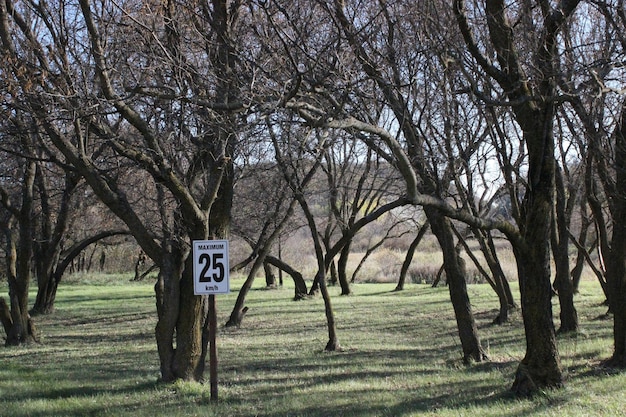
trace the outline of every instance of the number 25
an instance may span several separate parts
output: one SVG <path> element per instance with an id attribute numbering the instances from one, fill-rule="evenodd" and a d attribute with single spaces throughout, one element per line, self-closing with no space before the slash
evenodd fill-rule
<path id="1" fill-rule="evenodd" d="M 210 282 L 213 280 L 216 282 L 222 282 L 224 278 L 225 273 L 225 269 L 224 264 L 221 260 L 225 257 L 223 253 L 213 253 L 212 259 L 208 253 L 202 253 L 199 257 L 199 263 L 204 265 L 200 273 L 199 282 Z M 214 270 L 212 275 L 208 273 L 212 265 Z"/>

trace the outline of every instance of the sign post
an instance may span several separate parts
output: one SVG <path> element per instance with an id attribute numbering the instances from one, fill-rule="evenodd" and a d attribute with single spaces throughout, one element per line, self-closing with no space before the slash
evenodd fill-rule
<path id="1" fill-rule="evenodd" d="M 217 323 L 215 294 L 230 293 L 228 240 L 198 240 L 193 242 L 193 255 L 194 295 L 209 295 L 209 309 L 208 313 L 209 327 L 209 355 L 210 377 L 210 397 L 212 402 L 218 402 L 217 348 L 216 339 Z"/>
<path id="2" fill-rule="evenodd" d="M 210 398 L 211 402 L 218 402 L 218 373 L 217 366 L 218 368 L 217 347 L 216 339 L 217 319 L 216 314 L 217 314 L 215 298 L 215 294 L 209 294 L 209 307 L 208 311 L 209 329 L 209 361 L 210 383 Z"/>

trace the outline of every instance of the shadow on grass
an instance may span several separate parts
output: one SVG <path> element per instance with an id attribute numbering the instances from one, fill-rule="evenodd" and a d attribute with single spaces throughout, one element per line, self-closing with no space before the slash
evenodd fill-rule
<path id="1" fill-rule="evenodd" d="M 507 387 L 496 387 L 480 384 L 468 386 L 466 382 L 461 381 L 454 383 L 435 384 L 401 393 L 384 388 L 375 388 L 355 389 L 348 393 L 329 390 L 323 395 L 316 394 L 320 401 L 311 401 L 311 394 L 301 385 L 294 389 L 282 390 L 278 394 L 275 389 L 262 392 L 260 397 L 251 400 L 272 403 L 271 397 L 286 397 L 294 406 L 287 415 L 308 416 L 391 416 L 395 417 L 413 415 L 417 413 L 436 413 L 440 410 L 466 409 L 473 406 L 489 405 L 498 402 L 502 403 L 518 401 Z M 266 417 L 280 417 L 286 415 L 284 409 L 278 412 L 267 409 L 260 409 L 256 415 Z M 323 386 L 329 382 L 336 383 L 338 378 L 334 376 L 328 380 L 309 381 L 311 386 Z M 553 407 L 553 405 L 534 406 L 522 415 L 534 415 L 539 409 Z M 232 398 L 227 401 L 233 405 L 243 405 L 251 399 Z M 385 401 L 369 401 L 370 398 L 384 397 Z M 369 375 L 365 377 L 384 378 L 385 375 Z M 323 401 L 324 396 L 332 397 L 334 401 Z M 363 378 L 363 375 L 353 375 L 345 378 Z M 507 415 L 521 415 L 517 411 Z"/>
<path id="2" fill-rule="evenodd" d="M 434 287 L 421 285 L 398 291 L 393 287 L 381 291 L 362 293 L 364 294 L 358 293 L 358 287 L 355 291 L 356 295 L 363 297 L 377 297 L 384 296 L 401 298 L 412 297 L 430 297 L 434 296 L 438 297 L 442 293 L 448 294 L 448 289 L 445 287 Z M 441 300 L 437 300 L 437 302 L 441 301 L 450 303 L 448 299 L 445 297 Z"/>
<path id="3" fill-rule="evenodd" d="M 258 291 L 248 302 L 251 307 L 242 328 L 220 329 L 220 385 L 222 402 L 215 404 L 209 403 L 208 386 L 177 386 L 158 384 L 158 361 L 153 332 L 155 319 L 152 296 L 141 296 L 141 307 L 136 304 L 137 294 L 102 293 L 104 302 L 89 304 L 92 298 L 75 295 L 65 298 L 63 321 L 56 317 L 45 318 L 45 323 L 52 332 L 47 346 L 0 352 L 0 415 L 10 412 L 16 416 L 143 415 L 262 416 L 405 416 L 422 414 L 471 415 L 474 409 L 488 410 L 490 415 L 532 415 L 558 408 L 568 395 L 546 393 L 544 397 L 530 401 L 518 401 L 509 391 L 517 362 L 518 347 L 524 345 L 519 321 L 502 326 L 481 325 L 481 338 L 498 353 L 501 360 L 464 366 L 461 360 L 461 348 L 446 288 L 413 287 L 403 292 L 382 291 L 372 285 L 353 297 L 334 297 L 339 335 L 346 348 L 344 352 L 322 353 L 327 335 L 323 313 L 323 304 L 319 298 L 301 303 L 288 301 L 291 292 Z M 568 357 L 567 371 L 577 377 L 590 377 L 595 384 L 604 374 L 590 370 L 590 363 L 577 345 Z M 486 323 L 494 313 L 493 304 L 479 302 L 477 321 Z M 587 346 L 586 355 L 602 355 Z M 24 379 L 23 385 L 12 380 Z"/>
<path id="4" fill-rule="evenodd" d="M 433 367 L 430 356 L 435 355 L 418 349 L 401 349 L 403 350 L 351 351 L 319 355 L 319 361 L 315 363 L 293 359 L 256 361 L 245 366 L 232 365 L 224 370 L 227 374 L 236 372 L 236 380 L 224 380 L 225 384 L 254 392 L 254 397 L 228 399 L 233 404 L 246 401 L 258 403 L 289 402 L 294 405 L 290 412 L 299 416 L 400 416 L 412 412 L 427 411 L 431 412 L 443 407 L 462 407 L 482 401 L 486 403 L 514 398 L 508 394 L 509 385 L 494 385 L 492 377 L 483 378 L 495 372 L 509 371 L 515 367 L 515 362 L 499 363 L 488 362 L 465 367 L 451 363 L 451 372 L 458 372 L 461 377 L 457 382 L 440 382 L 441 367 Z M 284 411 L 259 410 L 258 416 L 276 417 L 284 415 Z M 256 375 L 266 375 L 264 385 L 260 387 Z M 323 399 L 327 396 L 333 396 L 332 407 Z M 475 383 L 469 384 L 463 377 L 469 375 Z"/>
<path id="5" fill-rule="evenodd" d="M 121 314 L 114 311 L 107 312 L 100 310 L 97 315 L 92 315 L 86 318 L 65 319 L 61 325 L 71 327 L 88 324 L 103 325 L 107 325 L 123 323 L 124 324 L 132 325 L 138 321 L 153 320 L 155 313 L 151 311 L 150 312 L 132 313 L 125 313 Z"/>

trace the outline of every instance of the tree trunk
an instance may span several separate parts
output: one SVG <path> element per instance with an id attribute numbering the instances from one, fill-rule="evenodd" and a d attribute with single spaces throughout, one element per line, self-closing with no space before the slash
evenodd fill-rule
<path id="1" fill-rule="evenodd" d="M 474 229 L 487 263 L 493 275 L 493 279 L 496 287 L 496 292 L 498 296 L 500 305 L 500 310 L 498 315 L 493 322 L 495 324 L 502 324 L 508 321 L 509 310 L 517 308 L 508 282 L 497 256 L 496 248 L 490 233 Z"/>
<path id="2" fill-rule="evenodd" d="M 574 332 L 578 331 L 578 317 L 576 309 L 573 302 L 574 290 L 573 284 L 570 278 L 568 249 L 566 241 L 562 248 L 560 244 L 553 249 L 556 273 L 555 284 L 559 300 L 560 308 L 560 319 L 561 323 L 558 333 Z"/>
<path id="3" fill-rule="evenodd" d="M 192 256 L 187 256 L 180 283 L 180 298 L 178 319 L 176 325 L 176 347 L 172 365 L 177 379 L 199 382 L 203 381 L 204 364 L 207 351 L 204 342 L 203 332 L 207 318 L 207 296 L 198 296 L 194 294 L 193 271 L 193 261 Z"/>
<path id="4" fill-rule="evenodd" d="M 225 325 L 227 327 L 236 326 L 240 326 L 247 309 L 244 304 L 247 295 L 255 279 L 257 273 L 265 263 L 265 253 L 269 250 L 265 247 L 264 247 L 252 266 L 244 283 L 240 289 L 234 306 L 232 310 L 229 318 Z"/>
<path id="5" fill-rule="evenodd" d="M 317 285 L 322 295 L 324 302 L 329 339 L 325 348 L 326 351 L 336 351 L 341 349 L 337 334 L 334 313 L 330 295 L 327 288 L 325 276 L 330 266 L 333 261 L 333 257 L 325 257 L 321 240 L 318 233 L 314 217 L 305 199 L 301 194 L 297 194 L 296 197 L 305 215 L 313 239 L 318 267 L 318 271 L 315 276 L 313 286 Z"/>
<path id="6" fill-rule="evenodd" d="M 621 236 L 615 236 L 616 232 L 614 229 L 613 247 L 610 258 L 607 264 L 606 276 L 609 290 L 609 303 L 613 316 L 614 324 L 613 328 L 614 348 L 612 356 L 605 364 L 612 367 L 622 368 L 626 368 L 626 245 L 624 244 L 626 237 L 626 227 L 622 226 L 613 226 L 622 230 L 616 233 Z M 615 237 L 622 239 L 621 243 L 617 244 Z"/>
<path id="7" fill-rule="evenodd" d="M 418 246 L 429 227 L 429 224 L 426 222 L 419 230 L 416 236 L 409 246 L 404 260 L 401 269 L 399 279 L 394 291 L 402 291 L 404 288 L 407 274 L 416 250 Z"/>
<path id="8" fill-rule="evenodd" d="M 78 242 L 60 255 L 60 240 L 55 251 L 49 246 L 47 253 L 39 255 L 46 259 L 38 261 L 37 273 L 38 289 L 36 299 L 33 307 L 31 311 L 34 314 L 48 314 L 53 313 L 58 287 L 65 272 L 72 263 L 88 246 L 105 238 L 112 236 L 130 234 L 125 230 L 111 230 L 104 231 Z"/>
<path id="9" fill-rule="evenodd" d="M 549 270 L 549 260 L 542 251 L 532 250 L 531 253 L 522 254 L 515 251 L 518 258 L 518 271 L 520 278 L 521 301 L 526 341 L 526 354 L 518 366 L 512 388 L 515 393 L 521 396 L 528 396 L 545 387 L 558 387 L 562 385 L 561 365 L 556 343 L 556 338 L 552 315 L 551 297 L 552 293 Z"/>
<path id="10" fill-rule="evenodd" d="M 425 212 L 431 226 L 431 230 L 438 240 L 442 250 L 447 281 L 456 320 L 463 353 L 463 360 L 467 363 L 473 361 L 479 362 L 489 359 L 481 345 L 466 286 L 466 270 L 464 262 L 457 251 L 455 246 L 453 233 L 450 221 L 434 208 L 424 208 Z"/>
<path id="11" fill-rule="evenodd" d="M 38 279 L 38 288 L 35 302 L 31 311 L 32 315 L 45 314 L 52 314 L 55 309 L 55 304 L 56 296 L 61 277 L 56 274 L 57 273 L 52 272 L 44 279 Z"/>
<path id="12" fill-rule="evenodd" d="M 208 350 L 207 346 L 208 338 L 208 296 L 198 296 L 194 294 L 193 271 L 193 258 L 188 251 L 178 246 L 176 242 L 182 238 L 164 241 L 162 258 L 159 263 L 160 271 L 155 288 L 157 303 L 158 320 L 155 332 L 161 367 L 162 380 L 168 382 L 179 380 L 200 382 L 204 380 L 205 361 Z M 232 175 L 225 175 L 221 180 L 217 197 L 211 207 L 208 228 L 203 228 L 201 223 L 193 230 L 188 230 L 188 238 L 193 239 L 219 238 L 224 239 L 228 237 L 232 202 Z M 232 165 L 223 168 L 227 172 L 232 173 Z M 187 223 L 192 224 L 200 219 L 189 219 Z"/>
<path id="13" fill-rule="evenodd" d="M 20 269 L 19 265 L 16 261 L 17 253 L 15 242 L 11 242 L 10 247 L 7 248 L 8 255 L 6 260 L 9 273 L 8 277 L 10 305 L 10 310 L 9 319 L 3 317 L 3 325 L 11 324 L 7 332 L 6 345 L 14 346 L 31 343 L 38 341 L 37 336 L 34 331 L 34 325 L 28 311 L 28 296 L 30 276 L 30 272 L 23 271 L 19 273 Z"/>
<path id="14" fill-rule="evenodd" d="M 607 364 L 622 368 L 626 367 L 626 224 L 623 220 L 626 214 L 626 104 L 622 109 L 620 126 L 615 133 L 615 163 L 616 178 L 614 191 L 616 195 L 612 195 L 611 212 L 613 219 L 613 232 L 611 242 L 610 257 L 607 263 L 606 277 L 609 291 L 609 304 L 614 316 L 614 352 Z"/>
<path id="15" fill-rule="evenodd" d="M 527 348 L 525 357 L 520 363 L 512 389 L 519 395 L 529 395 L 540 389 L 562 386 L 562 376 L 552 317 L 549 243 L 555 191 L 555 148 L 554 125 L 557 89 L 558 70 L 556 62 L 559 54 L 559 33 L 578 6 L 579 0 L 560 2 L 556 5 L 545 4 L 543 22 L 539 21 L 537 43 L 528 49 L 517 47 L 515 31 L 527 30 L 529 26 L 511 24 L 507 3 L 503 0 L 485 1 L 485 16 L 488 29 L 489 46 L 494 48 L 497 65 L 482 54 L 482 49 L 478 47 L 467 18 L 465 1 L 454 0 L 454 12 L 467 48 L 490 78 L 499 84 L 512 106 L 516 121 L 522 130 L 527 153 L 528 169 L 524 202 L 519 221 L 520 235 L 514 237 L 513 243 L 519 275 L 522 311 L 526 333 Z M 528 62 L 534 62 L 534 69 L 530 74 L 526 71 Z M 535 16 L 527 10 L 531 23 Z"/>
<path id="16" fill-rule="evenodd" d="M 266 287 L 269 288 L 276 288 L 277 286 L 276 280 L 276 276 L 273 271 L 271 266 L 265 259 L 263 263 L 264 275 L 265 273 Z"/>
<path id="17" fill-rule="evenodd" d="M 341 287 L 341 295 L 350 295 L 351 291 L 349 281 L 347 274 L 347 266 L 348 260 L 350 253 L 351 241 L 348 241 L 342 249 L 338 260 L 337 265 L 338 280 Z"/>
<path id="18" fill-rule="evenodd" d="M 583 219 L 583 223 L 581 229 L 578 240 L 580 247 L 577 248 L 577 255 L 576 260 L 574 266 L 570 272 L 571 279 L 572 281 L 573 291 L 576 295 L 579 291 L 579 286 L 582 276 L 583 269 L 585 264 L 586 257 L 585 256 L 585 246 L 587 242 L 587 231 L 589 226 L 589 222 L 585 219 Z"/>
<path id="19" fill-rule="evenodd" d="M 7 336 L 10 332 L 13 324 L 9 307 L 4 298 L 0 296 L 0 321 Z"/>
<path id="20" fill-rule="evenodd" d="M 12 326 L 7 334 L 6 345 L 17 345 L 26 344 L 37 341 L 37 336 L 34 332 L 34 325 L 28 312 L 28 301 L 31 276 L 31 265 L 33 254 L 33 207 L 34 199 L 33 188 L 36 170 L 35 162 L 30 162 L 25 167 L 22 187 L 21 200 L 22 204 L 18 216 L 18 237 L 8 226 L 6 233 L 6 248 L 7 278 L 9 286 L 10 308 Z"/>
<path id="21" fill-rule="evenodd" d="M 40 204 L 40 232 L 37 240 L 34 244 L 35 252 L 35 269 L 37 280 L 37 296 L 31 312 L 33 314 L 49 314 L 53 312 L 57 289 L 66 266 L 59 268 L 59 264 L 63 262 L 61 258 L 62 252 L 62 243 L 66 234 L 70 218 L 74 212 L 71 204 L 72 198 L 81 177 L 71 170 L 66 171 L 64 185 L 62 191 L 60 203 L 53 213 L 47 177 L 43 170 L 42 166 L 38 163 L 35 181 L 37 182 Z"/>
<path id="22" fill-rule="evenodd" d="M 463 246 L 468 256 L 469 256 L 480 273 L 492 288 L 498 297 L 500 306 L 499 313 L 497 317 L 493 320 L 493 324 L 502 324 L 508 320 L 508 312 L 510 307 L 504 284 L 506 279 L 499 263 L 497 259 L 495 249 L 493 245 L 490 246 L 485 242 L 487 234 L 485 232 L 473 227 L 470 228 L 479 243 L 481 250 L 490 269 L 491 275 L 484 269 L 469 247 L 463 235 L 454 227 L 451 227 L 459 240 L 459 244 Z"/>
<path id="23" fill-rule="evenodd" d="M 31 311 L 32 314 L 51 314 L 54 310 L 54 302 L 56 297 L 56 293 L 60 279 L 55 272 L 55 266 L 58 262 L 60 247 L 57 247 L 55 251 L 48 247 L 47 250 L 38 251 L 35 270 L 37 275 L 37 293 L 35 302 Z"/>
<path id="24" fill-rule="evenodd" d="M 326 351 L 340 351 L 341 347 L 338 338 L 332 304 L 326 283 L 323 270 L 319 270 L 316 278 L 319 283 L 319 288 L 323 298 L 325 307 L 325 314 L 327 321 L 327 326 L 329 339 L 325 348 Z"/>
<path id="25" fill-rule="evenodd" d="M 178 320 L 180 299 L 180 282 L 183 272 L 183 263 L 182 256 L 178 256 L 169 252 L 165 252 L 161 261 L 159 273 L 155 286 L 157 313 L 158 319 L 155 331 L 158 352 L 160 361 L 161 379 L 165 382 L 171 382 L 180 377 L 174 366 L 174 361 L 175 347 L 174 347 L 176 324 Z"/>
<path id="26" fill-rule="evenodd" d="M 524 217 L 521 229 L 523 244 L 514 244 L 519 276 L 522 311 L 526 337 L 526 354 L 518 368 L 512 390 L 520 396 L 529 396 L 541 388 L 560 387 L 563 381 L 559 354 L 557 349 L 551 302 L 552 294 L 550 262 L 550 243 L 554 203 L 554 139 L 552 135 L 552 104 L 541 111 L 529 113 L 521 112 L 519 118 L 525 121 L 522 125 L 533 127 L 524 131 L 529 155 L 529 183 L 524 202 Z"/>
<path id="27" fill-rule="evenodd" d="M 552 224 L 551 241 L 556 273 L 555 284 L 558 295 L 561 310 L 560 313 L 561 324 L 559 329 L 559 333 L 575 332 L 578 331 L 578 318 L 573 299 L 574 295 L 574 289 L 573 284 L 570 278 L 569 261 L 569 220 L 570 216 L 568 213 L 565 192 L 565 187 L 559 167 L 555 168 L 556 201 Z"/>
<path id="28" fill-rule="evenodd" d="M 332 287 L 336 285 L 338 281 L 337 268 L 336 263 L 333 258 L 330 264 L 329 269 L 330 275 L 330 279 L 329 283 Z M 327 252 L 329 247 L 330 246 L 326 246 Z"/>
<path id="29" fill-rule="evenodd" d="M 169 251 L 164 253 L 162 259 L 155 289 L 158 318 L 155 332 L 160 363 L 162 381 L 167 382 L 178 380 L 201 382 L 203 378 L 205 357 L 207 352 L 204 345 L 205 339 L 203 332 L 207 318 L 207 296 L 195 296 L 193 285 L 193 260 L 189 253 L 174 247 Z"/>
<path id="30" fill-rule="evenodd" d="M 319 292 L 320 288 L 319 278 L 317 274 L 314 278 L 308 293 L 309 296 L 314 296 Z"/>
<path id="31" fill-rule="evenodd" d="M 267 256 L 265 260 L 271 264 L 290 275 L 294 281 L 295 289 L 294 300 L 301 300 L 307 296 L 307 286 L 301 273 L 297 271 L 287 264 L 281 260 L 272 256 Z"/>

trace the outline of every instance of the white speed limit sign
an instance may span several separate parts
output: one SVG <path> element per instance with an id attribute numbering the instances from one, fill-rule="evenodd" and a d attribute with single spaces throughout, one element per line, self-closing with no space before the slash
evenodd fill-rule
<path id="1" fill-rule="evenodd" d="M 227 240 L 197 240 L 193 242 L 193 258 L 194 292 L 195 295 L 215 294 L 224 294 L 230 292 L 229 274 L 229 249 Z"/>

